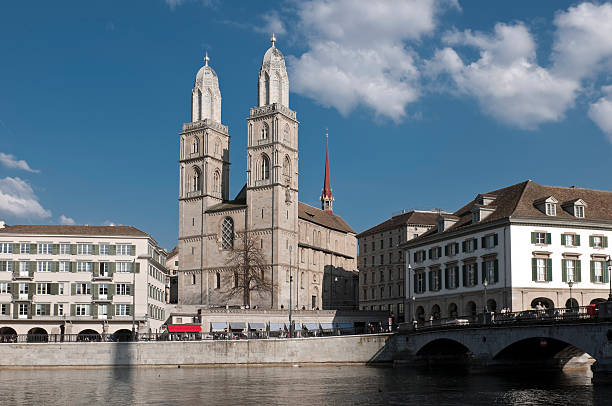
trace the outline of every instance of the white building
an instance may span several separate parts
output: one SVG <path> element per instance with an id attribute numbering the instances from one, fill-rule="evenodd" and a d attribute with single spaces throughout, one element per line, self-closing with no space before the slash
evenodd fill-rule
<path id="1" fill-rule="evenodd" d="M 165 289 L 167 282 L 167 274 L 165 266 L 165 253 L 151 236 L 133 227 L 125 226 L 6 225 L 0 221 L 0 334 L 130 334 L 134 318 L 138 332 L 157 331 L 165 320 Z"/>
<path id="2" fill-rule="evenodd" d="M 406 274 L 406 302 L 414 318 L 421 319 L 453 317 L 481 313 L 485 307 L 490 311 L 498 311 L 503 308 L 519 311 L 533 308 L 539 304 L 548 308 L 557 307 L 584 306 L 607 298 L 609 291 L 609 277 L 606 264 L 610 254 L 608 239 L 612 234 L 612 192 L 592 190 L 575 187 L 568 188 L 543 186 L 530 180 L 478 196 L 453 214 L 439 216 L 437 227 L 414 240 L 402 244 L 407 259 Z"/>

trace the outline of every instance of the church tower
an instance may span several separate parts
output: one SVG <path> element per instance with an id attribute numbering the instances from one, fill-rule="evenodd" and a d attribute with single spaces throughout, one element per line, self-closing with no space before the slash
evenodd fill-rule
<path id="1" fill-rule="evenodd" d="M 191 98 L 191 121 L 183 125 L 180 135 L 180 147 L 179 234 L 179 264 L 182 269 L 199 270 L 199 275 L 193 275 L 201 280 L 204 257 L 204 237 L 207 233 L 204 213 L 209 207 L 229 199 L 229 139 L 228 128 L 221 124 L 221 96 L 217 74 L 209 65 L 210 59 L 206 53 L 203 66 L 197 71 Z M 179 288 L 183 279 L 179 277 Z"/>
<path id="2" fill-rule="evenodd" d="M 248 208 L 246 224 L 248 228 L 261 238 L 261 246 L 266 257 L 271 265 L 270 277 L 275 288 L 265 307 L 280 308 L 281 303 L 288 303 L 289 287 L 285 280 L 285 275 L 288 271 L 290 254 L 294 265 L 296 264 L 298 241 L 298 123 L 296 119 L 296 113 L 289 108 L 289 82 L 283 54 L 275 47 L 276 37 L 272 35 L 271 46 L 264 55 L 259 74 L 258 87 L 257 107 L 251 108 L 247 123 L 247 204 Z"/>
<path id="3" fill-rule="evenodd" d="M 324 182 L 321 199 L 322 205 L 321 209 L 329 213 L 333 213 L 333 203 L 334 199 L 332 193 L 330 181 L 329 157 L 328 135 L 326 132 L 326 154 L 325 167 Z"/>

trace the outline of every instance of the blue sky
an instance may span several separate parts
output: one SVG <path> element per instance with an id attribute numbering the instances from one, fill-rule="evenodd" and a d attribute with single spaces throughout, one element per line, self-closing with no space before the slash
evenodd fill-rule
<path id="1" fill-rule="evenodd" d="M 182 123 L 188 120 L 191 87 L 206 50 L 221 82 L 223 123 L 229 127 L 231 137 L 231 196 L 235 195 L 245 182 L 246 115 L 255 102 L 258 70 L 272 30 L 287 60 L 291 90 L 290 105 L 300 119 L 300 201 L 318 206 L 323 180 L 325 127 L 329 128 L 332 183 L 336 213 L 344 217 L 359 233 L 404 208 L 455 210 L 477 194 L 529 179 L 543 184 L 612 190 L 612 3 L 514 1 L 510 2 L 431 0 L 364 2 L 337 0 L 230 2 L 191 0 L 152 1 L 60 2 L 37 1 L 3 2 L 0 11 L 0 218 L 11 224 L 131 224 L 152 234 L 164 248 L 176 245 L 178 208 L 178 136 Z"/>

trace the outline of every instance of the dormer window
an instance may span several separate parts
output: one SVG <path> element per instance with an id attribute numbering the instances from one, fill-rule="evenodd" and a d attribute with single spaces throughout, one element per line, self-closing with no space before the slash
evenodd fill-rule
<path id="1" fill-rule="evenodd" d="M 574 208 L 574 213 L 575 217 L 580 218 L 584 218 L 584 206 L 578 205 L 577 204 Z"/>
<path id="2" fill-rule="evenodd" d="M 555 203 L 547 202 L 545 205 L 546 211 L 546 215 L 551 216 L 556 216 L 556 205 Z"/>
<path id="3" fill-rule="evenodd" d="M 556 206 L 559 202 L 556 198 L 552 196 L 548 196 L 537 200 L 534 202 L 534 206 L 543 213 L 548 216 L 556 216 Z"/>
<path id="4" fill-rule="evenodd" d="M 480 212 L 478 211 L 474 211 L 472 214 L 472 222 L 475 223 L 479 222 L 480 220 Z"/>

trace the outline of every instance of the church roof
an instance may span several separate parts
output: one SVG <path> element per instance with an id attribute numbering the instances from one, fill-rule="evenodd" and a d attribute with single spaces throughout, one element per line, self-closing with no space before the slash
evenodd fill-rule
<path id="1" fill-rule="evenodd" d="M 246 183 L 233 200 L 225 201 L 216 205 L 209 207 L 205 212 L 216 212 L 230 210 L 241 209 L 247 207 L 246 200 Z"/>
<path id="2" fill-rule="evenodd" d="M 339 216 L 314 207 L 298 201 L 298 217 L 302 219 L 322 226 L 328 228 L 347 233 L 351 233 L 355 234 L 355 231 Z"/>

